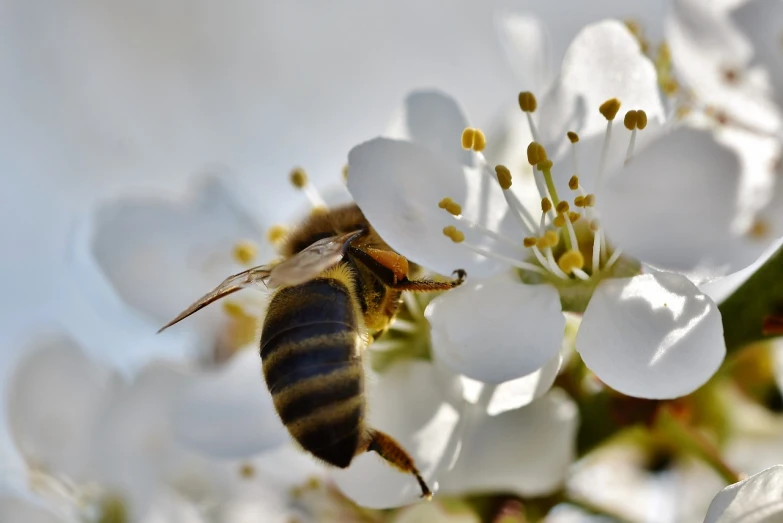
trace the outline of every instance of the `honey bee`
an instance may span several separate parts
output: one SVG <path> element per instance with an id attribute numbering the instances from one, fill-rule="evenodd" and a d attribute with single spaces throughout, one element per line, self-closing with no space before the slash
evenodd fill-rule
<path id="1" fill-rule="evenodd" d="M 364 349 L 387 329 L 401 307 L 403 291 L 423 292 L 449 290 L 462 284 L 467 276 L 464 270 L 454 270 L 455 280 L 441 281 L 409 278 L 421 269 L 390 248 L 373 229 L 357 206 L 351 205 L 311 215 L 285 241 L 281 251 L 283 262 L 255 267 L 229 277 L 162 328 L 168 328 L 213 302 L 243 288 L 261 283 L 275 290 L 262 325 L 260 346 L 263 374 L 277 413 L 291 435 L 306 451 L 330 465 L 346 469 L 357 454 L 374 451 L 397 469 L 414 475 L 425 498 L 431 498 L 431 492 L 417 469 L 413 458 L 389 435 L 365 424 L 366 403 L 362 357 Z"/>

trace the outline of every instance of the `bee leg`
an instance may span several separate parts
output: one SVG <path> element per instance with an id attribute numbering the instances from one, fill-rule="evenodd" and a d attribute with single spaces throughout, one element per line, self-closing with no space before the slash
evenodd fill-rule
<path id="1" fill-rule="evenodd" d="M 459 269 L 454 271 L 455 279 L 448 281 L 424 280 L 409 280 L 406 274 L 400 273 L 399 266 L 403 263 L 394 263 L 395 267 L 390 267 L 382 262 L 393 263 L 396 257 L 406 261 L 403 257 L 390 251 L 384 251 L 385 257 L 373 256 L 354 247 L 349 247 L 349 252 L 360 261 L 377 277 L 387 286 L 394 289 L 404 291 L 423 292 L 442 291 L 451 289 L 464 283 L 467 276 L 466 271 Z"/>
<path id="2" fill-rule="evenodd" d="M 387 434 L 377 430 L 371 429 L 367 437 L 366 452 L 375 451 L 385 460 L 398 469 L 406 473 L 410 473 L 414 475 L 421 489 L 422 493 L 421 497 L 428 500 L 432 498 L 432 493 L 424 481 L 416 467 L 413 459 L 400 445 L 397 441 Z"/>
<path id="3" fill-rule="evenodd" d="M 451 289 L 460 286 L 465 280 L 467 276 L 466 271 L 459 269 L 453 273 L 456 277 L 455 279 L 448 281 L 424 280 L 410 280 L 406 278 L 389 286 L 394 289 L 404 291 L 423 292 L 442 291 Z"/>

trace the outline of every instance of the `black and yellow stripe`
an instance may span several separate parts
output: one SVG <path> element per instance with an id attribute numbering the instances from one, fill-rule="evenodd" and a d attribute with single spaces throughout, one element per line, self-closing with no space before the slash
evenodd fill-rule
<path id="1" fill-rule="evenodd" d="M 361 362 L 361 351 L 363 343 L 361 313 L 352 294 L 351 270 L 345 269 L 334 275 L 315 279 L 300 285 L 282 288 L 273 298 L 263 326 L 260 351 L 265 379 L 279 416 L 294 438 L 307 450 L 330 464 L 343 468 L 349 465 L 361 442 L 365 409 L 363 368 Z"/>

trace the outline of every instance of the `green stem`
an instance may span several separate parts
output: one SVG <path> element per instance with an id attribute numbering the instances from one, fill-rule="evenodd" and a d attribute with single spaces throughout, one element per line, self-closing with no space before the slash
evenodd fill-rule
<path id="1" fill-rule="evenodd" d="M 545 182 L 555 208 L 557 207 L 560 201 L 557 192 L 556 188 L 553 181 L 550 168 L 545 168 L 541 170 L 544 176 Z"/>
<path id="2" fill-rule="evenodd" d="M 763 327 L 765 318 L 771 315 L 783 313 L 783 248 L 779 249 L 752 275 L 730 296 L 719 305 L 724 329 L 724 336 L 728 354 L 736 351 L 752 343 L 776 337 L 774 334 L 764 334 Z"/>
<path id="3" fill-rule="evenodd" d="M 740 474 L 723 461 L 716 447 L 700 433 L 682 421 L 667 408 L 662 408 L 658 417 L 658 426 L 663 434 L 667 435 L 675 447 L 691 452 L 703 460 L 719 474 L 729 485 L 741 480 Z"/>

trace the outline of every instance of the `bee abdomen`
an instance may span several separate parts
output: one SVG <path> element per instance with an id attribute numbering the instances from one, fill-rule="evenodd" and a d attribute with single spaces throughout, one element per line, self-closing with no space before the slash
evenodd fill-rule
<path id="1" fill-rule="evenodd" d="M 264 323 L 261 342 L 261 353 L 265 378 L 279 416 L 295 439 L 308 451 L 332 465 L 346 468 L 358 449 L 365 409 L 364 392 L 364 374 L 359 355 L 362 341 L 359 335 L 355 309 L 347 289 L 342 282 L 330 279 L 317 279 L 298 286 L 283 289 L 275 295 Z"/>

